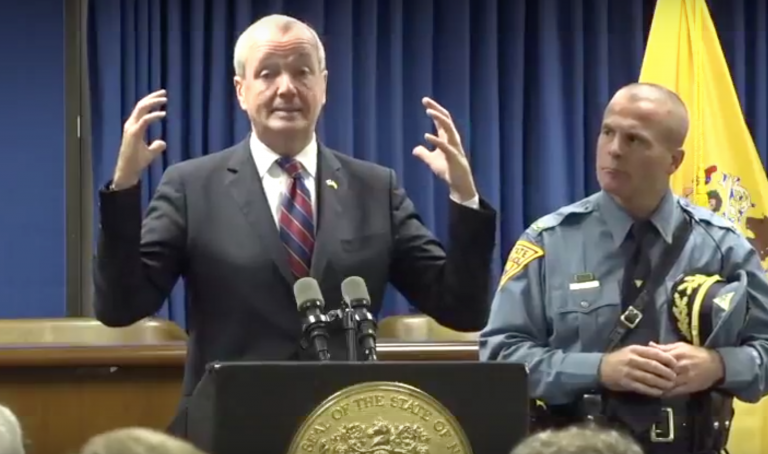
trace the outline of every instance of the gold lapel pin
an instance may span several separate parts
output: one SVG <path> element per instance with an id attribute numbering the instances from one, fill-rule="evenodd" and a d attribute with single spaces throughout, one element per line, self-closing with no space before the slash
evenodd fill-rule
<path id="1" fill-rule="evenodd" d="M 334 189 L 338 189 L 338 185 L 337 184 L 334 180 L 328 179 L 326 181 L 326 185 Z"/>

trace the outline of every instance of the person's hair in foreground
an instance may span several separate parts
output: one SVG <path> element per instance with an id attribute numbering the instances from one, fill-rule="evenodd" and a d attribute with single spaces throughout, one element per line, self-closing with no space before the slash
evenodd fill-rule
<path id="1" fill-rule="evenodd" d="M 144 428 L 130 427 L 110 431 L 94 436 L 81 449 L 80 454 L 205 454 L 186 441 L 171 436 L 161 432 Z"/>
<path id="2" fill-rule="evenodd" d="M 563 429 L 542 431 L 527 438 L 514 448 L 511 454 L 643 454 L 642 450 L 636 442 L 624 434 L 595 426 L 573 426 Z"/>
<path id="3" fill-rule="evenodd" d="M 25 450 L 21 427 L 17 417 L 10 409 L 0 404 L 0 454 L 24 454 Z"/>

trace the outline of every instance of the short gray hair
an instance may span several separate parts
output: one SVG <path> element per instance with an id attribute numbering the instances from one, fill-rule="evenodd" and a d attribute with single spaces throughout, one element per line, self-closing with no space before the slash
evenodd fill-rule
<path id="1" fill-rule="evenodd" d="M 205 454 L 190 443 L 186 441 L 153 429 L 137 427 L 129 427 L 112 430 L 92 437 L 81 450 L 81 454 L 108 454 L 119 453 L 124 454 L 128 453 L 133 454 Z"/>
<path id="2" fill-rule="evenodd" d="M 326 56 L 323 44 L 319 36 L 314 29 L 307 24 L 292 17 L 284 15 L 275 14 L 268 16 L 262 18 L 250 25 L 238 38 L 235 45 L 233 59 L 233 63 L 235 75 L 241 77 L 245 76 L 245 68 L 249 51 L 257 37 L 258 30 L 268 24 L 272 24 L 287 27 L 304 27 L 316 42 L 319 62 L 321 70 L 326 70 Z"/>
<path id="3" fill-rule="evenodd" d="M 21 427 L 17 418 L 13 412 L 7 407 L 0 405 L 0 453 L 5 454 L 25 454 L 24 446 Z"/>
<path id="4" fill-rule="evenodd" d="M 636 442 L 627 436 L 616 431 L 590 426 L 576 426 L 558 430 L 548 430 L 534 434 L 525 440 L 513 450 L 511 454 L 643 454 L 642 450 Z"/>

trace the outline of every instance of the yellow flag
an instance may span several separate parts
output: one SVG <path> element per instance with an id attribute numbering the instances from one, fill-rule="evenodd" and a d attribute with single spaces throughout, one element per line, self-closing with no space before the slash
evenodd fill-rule
<path id="1" fill-rule="evenodd" d="M 685 144 L 686 156 L 681 168 L 673 177 L 672 190 L 678 195 L 687 197 L 697 205 L 708 207 L 733 222 L 745 235 L 759 252 L 765 269 L 768 259 L 768 181 L 753 140 L 746 124 L 721 46 L 705 0 L 658 0 L 656 6 L 639 81 L 659 84 L 676 92 L 686 104 L 690 117 L 690 130 Z M 735 420 L 728 446 L 731 453 L 768 453 L 768 399 L 756 405 L 737 402 Z"/>

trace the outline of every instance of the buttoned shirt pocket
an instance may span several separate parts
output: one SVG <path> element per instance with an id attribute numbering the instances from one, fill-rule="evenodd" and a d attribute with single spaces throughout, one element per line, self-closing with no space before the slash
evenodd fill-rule
<path id="1" fill-rule="evenodd" d="M 618 285 L 602 285 L 596 288 L 572 290 L 563 288 L 560 304 L 553 313 L 553 320 L 555 343 L 570 351 L 593 352 L 601 351 L 607 341 L 608 336 L 620 314 L 621 308 L 618 296 Z"/>

